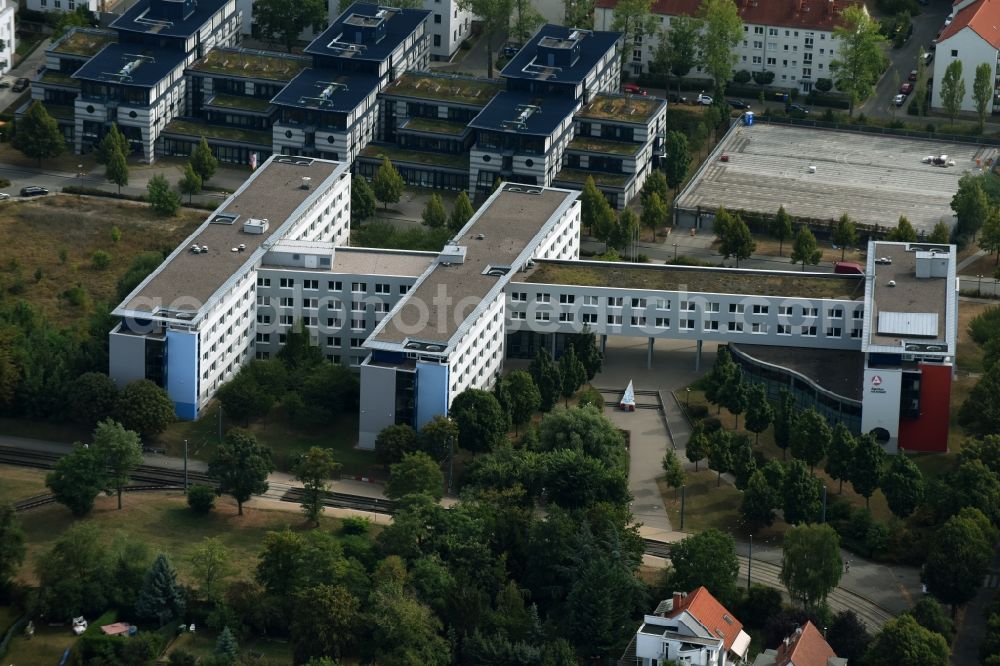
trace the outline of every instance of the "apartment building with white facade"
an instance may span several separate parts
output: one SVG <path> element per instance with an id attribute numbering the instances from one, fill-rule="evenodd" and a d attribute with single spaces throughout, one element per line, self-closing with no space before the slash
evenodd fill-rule
<path id="1" fill-rule="evenodd" d="M 804 93 L 810 92 L 819 78 L 833 79 L 829 64 L 836 59 L 837 46 L 833 33 L 843 9 L 854 4 L 862 4 L 857 0 L 735 0 L 744 26 L 744 36 L 735 49 L 733 71 L 774 72 L 773 85 L 788 88 L 795 88 Z M 698 16 L 701 0 L 655 0 L 652 5 L 652 12 L 660 31 L 668 31 L 673 16 Z M 631 73 L 636 76 L 648 71 L 660 38 L 658 33 L 643 36 L 637 42 L 629 61 Z M 619 0 L 596 0 L 594 21 L 596 29 L 610 29 L 614 22 L 614 8 Z M 710 78 L 700 65 L 691 71 L 689 78 Z"/>
<path id="2" fill-rule="evenodd" d="M 265 255 L 282 239 L 325 242 L 335 245 L 347 244 L 350 218 L 350 178 L 347 164 L 321 160 L 272 156 L 232 194 L 158 268 L 130 293 L 112 313 L 122 321 L 110 334 L 110 376 L 119 386 L 144 377 L 162 384 L 174 402 L 178 417 L 191 419 L 255 351 L 258 270 Z"/>
<path id="3" fill-rule="evenodd" d="M 79 7 L 85 7 L 92 12 L 104 11 L 108 3 L 104 0 L 25 0 L 24 5 L 28 10 L 47 12 L 51 11 L 58 12 L 70 12 L 74 11 Z"/>
<path id="4" fill-rule="evenodd" d="M 15 6 L 8 0 L 0 0 L 0 75 L 7 74 L 14 65 L 14 57 L 16 46 Z"/>
<path id="5" fill-rule="evenodd" d="M 990 80 L 994 82 L 994 93 L 990 111 L 995 113 L 1000 107 L 1000 68 L 997 63 L 1000 58 L 1000 0 L 959 0 L 953 3 L 953 18 L 951 23 L 943 29 L 936 41 L 933 66 L 933 80 L 936 84 L 931 87 L 931 107 L 942 110 L 941 86 L 947 66 L 960 59 L 967 91 L 971 89 L 977 67 L 984 63 L 989 65 L 991 73 Z M 975 100 L 972 94 L 967 94 L 962 98 L 961 111 L 976 112 Z"/>

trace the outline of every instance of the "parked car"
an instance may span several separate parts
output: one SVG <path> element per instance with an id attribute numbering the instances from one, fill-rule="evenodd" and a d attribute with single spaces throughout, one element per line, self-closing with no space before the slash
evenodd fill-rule
<path id="1" fill-rule="evenodd" d="M 634 83 L 627 83 L 622 86 L 623 92 L 636 95 L 644 96 L 648 95 L 648 91 L 642 88 L 638 85 Z"/>
<path id="2" fill-rule="evenodd" d="M 11 87 L 11 83 L 10 82 L 5 80 L 6 81 L 0 81 L 0 89 L 6 89 Z"/>
<path id="3" fill-rule="evenodd" d="M 515 43 L 509 42 L 502 47 L 501 52 L 503 56 L 507 58 L 511 58 L 515 56 L 519 51 L 521 47 Z"/>
<path id="4" fill-rule="evenodd" d="M 740 110 L 750 110 L 750 105 L 742 100 L 730 99 L 726 101 L 732 108 Z"/>
<path id="5" fill-rule="evenodd" d="M 913 84 L 908 82 L 902 84 L 899 90 L 900 94 L 906 95 L 910 94 L 913 90 Z"/>
<path id="6" fill-rule="evenodd" d="M 925 52 L 923 57 L 924 59 L 924 63 L 925 65 L 929 65 L 932 61 L 934 57 L 934 52 L 932 51 L 927 51 L 929 52 Z"/>
<path id="7" fill-rule="evenodd" d="M 49 190 L 43 187 L 37 186 L 28 186 L 21 188 L 20 193 L 21 197 L 29 197 L 47 195 L 49 192 Z"/>
<path id="8" fill-rule="evenodd" d="M 797 104 L 788 104 L 785 108 L 787 114 L 793 115 L 809 115 L 809 110 L 802 106 Z"/>
<path id="9" fill-rule="evenodd" d="M 26 78 L 17 78 L 12 88 L 13 92 L 19 92 L 23 91 L 29 87 L 30 81 Z"/>
<path id="10" fill-rule="evenodd" d="M 904 104 L 906 99 L 906 95 L 901 94 L 897 94 L 893 99 L 895 106 L 899 107 Z"/>
<path id="11" fill-rule="evenodd" d="M 689 99 L 684 96 L 680 96 L 675 93 L 672 93 L 668 95 L 667 99 L 669 103 L 680 104 L 689 104 Z"/>
<path id="12" fill-rule="evenodd" d="M 917 74 L 918 74 L 917 70 L 911 70 L 908 76 L 908 81 L 913 82 L 917 81 Z"/>
<path id="13" fill-rule="evenodd" d="M 696 103 L 699 105 L 709 106 L 713 104 L 713 97 L 700 93 L 696 99 Z"/>
<path id="14" fill-rule="evenodd" d="M 0 192 L 0 201 L 9 199 L 10 195 L 8 193 L 4 193 Z"/>
<path id="15" fill-rule="evenodd" d="M 891 265 L 892 261 L 891 257 L 879 257 L 874 260 L 874 264 L 885 265 Z"/>

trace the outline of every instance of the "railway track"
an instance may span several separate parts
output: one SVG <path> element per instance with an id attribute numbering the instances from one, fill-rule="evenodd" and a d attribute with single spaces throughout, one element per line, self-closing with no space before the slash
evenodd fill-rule
<path id="1" fill-rule="evenodd" d="M 850 590 L 838 587 L 830 593 L 827 600 L 834 611 L 853 610 L 870 629 L 877 631 L 894 615 L 871 599 Z M 129 492 L 148 492 L 183 489 L 183 471 L 142 464 L 131 474 L 131 478 L 140 483 L 124 488 Z M 323 504 L 332 508 L 343 508 L 388 515 L 393 513 L 394 503 L 388 500 L 338 492 L 327 492 Z M 60 456 L 58 454 L 17 449 L 10 447 L 0 447 L 0 463 L 43 469 L 51 469 Z M 761 560 L 753 560 L 750 581 L 784 589 L 780 576 L 780 566 Z M 304 491 L 300 488 L 284 484 L 272 483 L 264 497 L 285 502 L 301 503 Z M 15 511 L 22 512 L 41 507 L 56 502 L 51 494 L 30 497 L 15 503 Z M 644 538 L 645 554 L 669 559 L 670 543 Z M 188 471 L 188 483 L 199 483 L 215 487 L 216 483 L 204 473 Z M 745 557 L 739 556 L 740 576 L 745 579 L 749 562 Z"/>

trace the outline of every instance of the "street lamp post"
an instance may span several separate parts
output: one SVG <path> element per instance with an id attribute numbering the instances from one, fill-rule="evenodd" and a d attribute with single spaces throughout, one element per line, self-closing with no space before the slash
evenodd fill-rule
<path id="1" fill-rule="evenodd" d="M 749 536 L 748 564 L 747 579 L 747 589 L 749 593 L 751 586 L 751 579 L 752 557 L 753 538 L 752 533 Z"/>
<path id="2" fill-rule="evenodd" d="M 675 262 L 677 260 L 678 244 L 677 242 L 673 243 L 674 252 L 674 256 L 673 258 Z"/>
<path id="3" fill-rule="evenodd" d="M 978 280 L 977 285 L 977 297 L 982 295 L 981 294 L 981 284 L 983 277 L 984 276 L 980 274 L 976 276 Z"/>
<path id="4" fill-rule="evenodd" d="M 690 404 L 690 398 L 691 390 L 689 386 L 687 389 L 686 387 L 686 408 L 689 412 Z"/>
<path id="5" fill-rule="evenodd" d="M 183 464 L 184 482 L 184 490 L 186 495 L 188 488 L 188 441 L 186 438 L 184 441 L 184 460 Z"/>

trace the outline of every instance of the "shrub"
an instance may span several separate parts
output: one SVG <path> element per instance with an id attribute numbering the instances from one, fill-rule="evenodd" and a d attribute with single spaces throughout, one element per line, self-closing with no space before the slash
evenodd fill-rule
<path id="1" fill-rule="evenodd" d="M 722 429 L 722 422 L 716 417 L 709 417 L 701 421 L 701 426 L 706 434 L 710 434 Z"/>
<path id="2" fill-rule="evenodd" d="M 64 293 L 64 295 L 70 304 L 77 307 L 89 307 L 90 300 L 89 295 L 86 289 L 80 285 L 77 285 L 68 289 Z M 14 293 L 12 288 L 10 293 Z"/>
<path id="3" fill-rule="evenodd" d="M 578 401 L 579 406 L 591 405 L 603 411 L 604 405 L 604 399 L 600 392 L 592 386 L 588 386 L 581 394 Z"/>
<path id="4" fill-rule="evenodd" d="M 200 484 L 195 484 L 190 487 L 187 494 L 187 499 L 189 507 L 197 513 L 206 514 L 213 509 L 216 498 L 216 494 L 213 488 Z"/>
<path id="5" fill-rule="evenodd" d="M 985 345 L 994 334 L 995 331 L 1000 330 L 1000 307 L 990 307 L 972 319 L 969 324 L 969 334 L 975 342 L 981 345 Z"/>
<path id="6" fill-rule="evenodd" d="M 369 532 L 371 523 L 368 518 L 360 516 L 350 516 L 343 519 L 341 524 L 340 533 L 344 535 L 363 535 Z"/>
<path id="7" fill-rule="evenodd" d="M 97 250 L 92 255 L 91 259 L 93 267 L 98 270 L 105 270 L 110 266 L 111 260 L 111 256 L 106 252 L 102 250 Z"/>
<path id="8" fill-rule="evenodd" d="M 706 405 L 698 404 L 687 406 L 686 409 L 688 416 L 691 420 L 697 420 L 707 418 L 709 414 L 709 410 Z"/>

